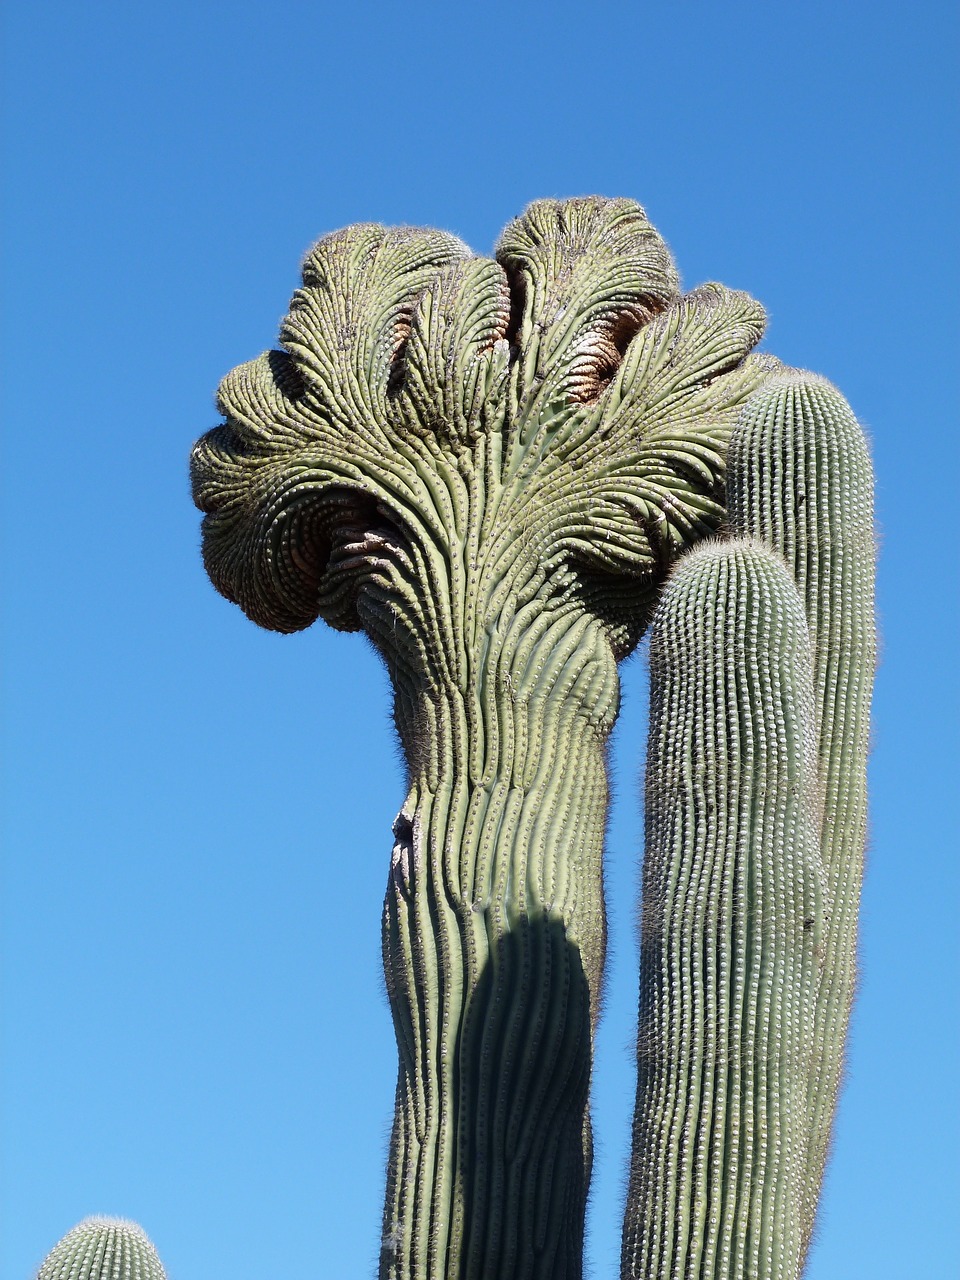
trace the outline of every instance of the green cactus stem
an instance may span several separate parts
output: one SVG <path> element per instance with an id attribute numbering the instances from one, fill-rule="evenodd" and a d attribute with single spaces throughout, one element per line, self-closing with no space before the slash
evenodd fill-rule
<path id="1" fill-rule="evenodd" d="M 750 355 L 765 322 L 756 302 L 714 284 L 682 295 L 669 253 L 637 204 L 590 198 L 536 203 L 504 232 L 494 260 L 472 256 L 458 240 L 438 232 L 359 225 L 321 240 L 309 254 L 276 350 L 226 376 L 218 396 L 225 423 L 199 441 L 193 456 L 194 497 L 204 513 L 204 561 L 217 588 L 262 626 L 290 632 L 321 618 L 339 629 L 364 629 L 385 660 L 395 690 L 395 716 L 409 771 L 408 793 L 397 821 L 383 917 L 384 963 L 400 1058 L 383 1223 L 381 1277 L 562 1278 L 580 1276 L 584 1209 L 591 1159 L 587 1094 L 605 943 L 601 858 L 606 801 L 605 745 L 618 708 L 617 661 L 636 645 L 669 564 L 722 521 L 724 455 L 739 410 L 770 373 L 771 361 Z"/>
<path id="2" fill-rule="evenodd" d="M 810 373 L 785 370 L 747 401 L 731 442 L 727 486 L 730 528 L 758 538 L 779 552 L 792 570 L 803 598 L 813 646 L 813 672 L 820 781 L 824 800 L 821 845 L 829 907 L 823 945 L 823 979 L 817 1006 L 815 1052 L 818 1066 L 810 1081 L 810 1138 L 804 1216 L 804 1253 L 810 1244 L 841 1076 L 845 1040 L 856 980 L 857 928 L 867 822 L 866 781 L 870 702 L 875 666 L 873 476 L 866 438 L 845 400 L 829 382 Z"/>
<path id="3" fill-rule="evenodd" d="M 651 645 L 652 702 L 646 789 L 647 838 L 643 888 L 637 1112 L 623 1247 L 623 1277 L 779 1280 L 796 1277 L 801 1256 L 803 1191 L 808 1143 L 808 1092 L 813 1062 L 814 1022 L 824 910 L 819 848 L 820 800 L 815 751 L 810 643 L 803 607 L 795 583 L 780 558 L 757 542 L 747 539 L 705 545 L 686 556 L 671 578 L 654 620 Z"/>
<path id="4" fill-rule="evenodd" d="M 638 1093 L 623 1252 L 623 1277 L 785 1278 L 798 1276 L 809 1249 L 836 1101 L 855 978 L 857 918 L 865 839 L 868 714 L 874 667 L 872 472 L 864 435 L 840 393 L 817 376 L 781 369 L 747 400 L 732 436 L 727 461 L 728 542 L 690 554 L 671 580 L 654 622 L 652 722 L 648 766 Z M 762 1016 L 745 1016 L 742 992 L 768 974 L 776 985 Z M 769 561 L 765 587 L 745 577 L 744 556 L 755 569 L 765 555 Z M 785 686 L 772 702 L 775 684 L 756 684 L 774 661 Z M 808 822 L 802 831 L 795 824 L 798 803 Z M 758 1027 L 776 1029 L 761 1045 Z M 802 903 L 804 934 L 796 932 Z"/>
<path id="5" fill-rule="evenodd" d="M 154 1247 L 138 1224 L 121 1219 L 106 1217 L 91 1217 L 82 1221 L 58 1242 L 40 1267 L 36 1280 L 166 1280 L 166 1274 Z"/>

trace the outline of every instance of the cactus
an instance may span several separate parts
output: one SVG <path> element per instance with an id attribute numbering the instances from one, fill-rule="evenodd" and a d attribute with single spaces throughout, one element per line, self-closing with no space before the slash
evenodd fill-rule
<path id="1" fill-rule="evenodd" d="M 797 1275 L 802 1248 L 801 1215 L 808 1143 L 807 1089 L 814 1071 L 814 1021 L 824 920 L 824 889 L 818 844 L 821 810 L 815 755 L 810 638 L 799 590 L 779 556 L 750 538 L 709 544 L 691 553 L 670 580 L 654 622 L 651 651 L 652 706 L 647 779 L 647 843 L 644 870 L 637 1110 L 623 1247 L 624 1276 L 754 1277 L 774 1280 Z"/>
<path id="2" fill-rule="evenodd" d="M 856 926 L 865 837 L 868 712 L 874 665 L 872 471 L 863 433 L 837 390 L 815 375 L 782 369 L 747 401 L 729 445 L 726 482 L 729 540 L 691 554 L 670 581 L 653 625 L 651 732 L 648 759 L 638 1091 L 623 1247 L 624 1277 L 791 1277 L 799 1274 L 809 1248 L 838 1088 L 855 975 Z"/>
<path id="3" fill-rule="evenodd" d="M 828 903 L 814 1046 L 816 1066 L 810 1084 L 810 1137 L 803 1218 L 803 1251 L 809 1247 L 841 1075 L 844 1043 L 855 987 L 857 924 L 867 823 L 866 764 L 869 742 L 869 708 L 875 665 L 873 475 L 866 439 L 844 398 L 826 380 L 808 373 L 785 370 L 754 396 L 745 407 L 730 447 L 727 493 L 730 527 L 772 546 L 790 567 L 804 601 L 812 645 L 818 776 L 823 798 L 820 849 Z"/>
<path id="4" fill-rule="evenodd" d="M 166 1280 L 166 1275 L 154 1247 L 138 1224 L 121 1219 L 105 1217 L 91 1217 L 82 1221 L 58 1242 L 40 1267 L 36 1280 Z"/>
<path id="5" fill-rule="evenodd" d="M 632 200 L 538 201 L 503 232 L 494 260 L 478 257 L 443 232 L 360 224 L 322 239 L 309 253 L 277 349 L 227 375 L 217 397 L 224 423 L 197 442 L 192 459 L 194 498 L 203 513 L 203 557 L 214 585 L 263 627 L 294 632 L 320 618 L 342 630 L 364 629 L 384 659 L 393 683 L 395 718 L 408 767 L 408 793 L 396 822 L 383 916 L 383 962 L 400 1055 L 395 1116 L 389 1155 L 380 1265 L 381 1277 L 579 1277 L 591 1144 L 587 1099 L 605 946 L 601 853 L 607 795 L 604 751 L 618 708 L 617 666 L 648 626 L 670 566 L 724 522 L 726 458 L 735 429 L 746 440 L 752 406 L 786 375 L 776 360 L 752 353 L 764 330 L 763 310 L 751 298 L 713 284 L 682 294 L 667 247 Z M 824 917 L 823 896 L 836 888 L 820 868 L 814 688 L 824 706 L 827 685 L 811 675 L 809 625 L 775 537 L 745 513 L 741 539 L 683 565 L 662 604 L 668 614 L 689 571 L 719 573 L 732 604 L 717 643 L 758 646 L 748 684 L 719 688 L 711 673 L 707 632 L 690 632 L 700 663 L 663 661 L 664 680 L 707 680 L 688 695 L 697 706 L 758 707 L 755 772 L 789 808 L 740 839 L 736 758 L 713 776 L 724 834 L 696 854 L 724 894 L 746 874 L 752 891 L 788 897 L 792 909 L 771 934 L 748 915 L 723 940 L 714 978 L 742 986 L 701 997 L 692 975 L 663 1027 L 650 1025 L 643 1073 L 653 1081 L 690 1017 L 720 1019 L 759 981 L 787 1084 L 753 1103 L 758 1122 L 778 1125 L 788 1157 L 758 1157 L 741 1172 L 770 1229 L 790 1231 L 789 1257 L 798 1261 L 809 1222 L 798 1209 L 823 1155 L 810 1136 L 809 1113 L 830 1111 L 809 1077 L 813 1045 L 840 1045 L 848 1003 L 842 959 L 826 1016 L 816 1014 L 820 948 L 846 954 L 850 933 Z M 631 1196 L 625 1241 L 657 1220 L 659 1260 L 681 1256 L 671 1231 L 702 1232 L 698 1181 L 665 1174 L 658 1168 L 631 1185 L 660 1198 L 645 1209 Z M 707 751 L 727 751 L 724 712 L 683 727 Z M 646 962 L 683 903 L 665 903 L 644 944 Z M 704 943 L 680 920 L 681 968 L 699 965 Z M 649 852 L 648 883 L 673 875 L 666 846 Z M 785 704 L 799 729 L 785 744 L 776 719 Z M 768 1042 L 741 1050 L 728 1027 L 725 1053 L 756 1056 Z M 768 883 L 754 872 L 786 840 Z M 750 609 L 770 592 L 760 635 Z M 786 1005 L 773 998 L 787 970 L 793 985 Z M 671 783 L 653 845 L 670 824 Z M 735 967 L 743 945 L 761 977 Z M 645 968 L 645 1009 L 659 978 Z M 736 1069 L 711 1097 L 738 1089 Z M 708 630 L 714 600 L 698 597 Z M 842 749 L 834 774 L 843 783 L 848 765 Z M 705 1039 L 683 1049 L 704 1055 Z"/>

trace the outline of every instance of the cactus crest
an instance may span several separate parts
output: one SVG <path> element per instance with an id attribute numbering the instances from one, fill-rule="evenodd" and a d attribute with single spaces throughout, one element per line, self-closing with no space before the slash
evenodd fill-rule
<path id="1" fill-rule="evenodd" d="M 36 1280 L 166 1280 L 166 1274 L 154 1247 L 137 1223 L 117 1218 L 93 1216 L 80 1222 L 58 1242 L 40 1267 Z"/>

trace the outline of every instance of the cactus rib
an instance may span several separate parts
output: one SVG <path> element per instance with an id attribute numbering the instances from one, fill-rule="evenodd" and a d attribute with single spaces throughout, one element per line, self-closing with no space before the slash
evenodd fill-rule
<path id="1" fill-rule="evenodd" d="M 81 1222 L 64 1236 L 54 1247 L 39 1269 L 36 1280 L 166 1280 L 166 1275 L 155 1249 L 141 1228 L 135 1223 L 118 1218 L 90 1217 Z"/>
<path id="2" fill-rule="evenodd" d="M 812 641 L 819 770 L 823 797 L 821 848 L 829 906 L 823 946 L 823 981 L 817 1009 L 815 1045 L 819 1069 L 811 1080 L 809 1149 L 804 1219 L 804 1253 L 810 1244 L 842 1070 L 844 1046 L 856 980 L 857 925 L 866 835 L 866 776 L 870 700 L 875 666 L 873 476 L 865 435 L 842 395 L 825 378 L 786 369 L 750 398 L 744 408 L 730 444 L 727 481 L 730 529 L 760 539 L 781 554 L 793 572 L 804 602 Z"/>

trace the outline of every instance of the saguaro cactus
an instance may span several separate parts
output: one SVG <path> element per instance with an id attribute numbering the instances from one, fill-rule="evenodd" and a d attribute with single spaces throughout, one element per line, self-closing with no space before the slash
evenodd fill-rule
<path id="1" fill-rule="evenodd" d="M 35 1280 L 166 1280 L 166 1274 L 151 1242 L 137 1224 L 119 1218 L 91 1217 L 82 1221 L 62 1238 L 46 1258 Z"/>
<path id="2" fill-rule="evenodd" d="M 385 659 L 395 689 L 395 715 L 409 770 L 409 792 L 397 819 L 383 918 L 384 963 L 400 1057 L 379 1269 L 383 1277 L 572 1277 L 580 1275 L 584 1207 L 591 1159 L 587 1094 L 605 943 L 601 859 L 606 798 L 605 745 L 619 705 L 616 663 L 637 644 L 672 562 L 723 521 L 725 458 L 735 425 L 781 366 L 752 353 L 765 323 L 758 303 L 715 284 L 681 294 L 669 252 L 636 203 L 591 199 L 537 202 L 504 232 L 493 261 L 440 232 L 359 225 L 323 239 L 311 250 L 281 333 L 281 348 L 229 373 L 218 393 L 224 423 L 200 440 L 193 455 L 194 495 L 204 513 L 204 561 L 217 588 L 262 626 L 292 632 L 321 617 L 336 628 L 365 630 Z M 813 717 L 804 619 L 786 568 L 772 553 L 757 554 L 761 586 L 784 578 L 793 593 L 781 612 L 794 628 L 789 691 Z M 820 792 L 814 781 L 778 884 L 802 887 L 802 913 L 820 883 L 812 814 Z M 839 979 L 832 1017 L 810 1029 L 811 962 L 820 934 L 809 939 L 802 914 L 799 968 L 805 972 L 800 1053 L 837 1038 L 845 1007 Z M 803 741 L 790 743 L 778 768 L 816 770 Z M 819 1160 L 795 1111 L 784 1126 L 803 1135 L 806 1181 Z M 756 857 L 769 856 L 765 830 L 756 837 Z M 775 732 L 775 705 L 757 735 Z M 808 1068 L 798 1089 L 807 1111 Z M 780 950 L 793 956 L 789 924 Z"/>

